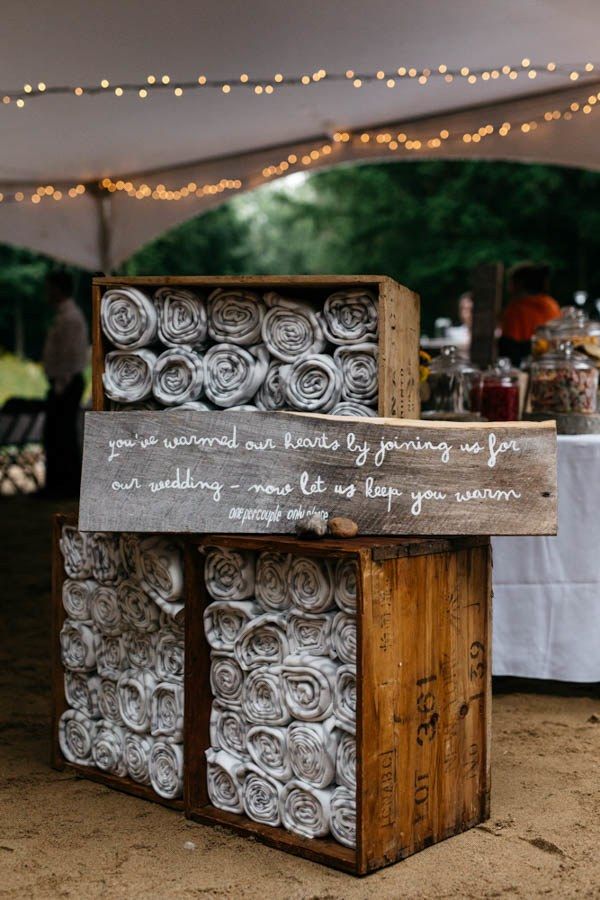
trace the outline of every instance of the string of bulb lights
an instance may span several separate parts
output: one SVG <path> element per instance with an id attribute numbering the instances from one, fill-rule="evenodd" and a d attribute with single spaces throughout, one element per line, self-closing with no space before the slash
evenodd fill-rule
<path id="1" fill-rule="evenodd" d="M 358 131 L 335 131 L 330 141 L 321 142 L 301 153 L 291 153 L 277 162 L 263 167 L 259 177 L 265 182 L 296 171 L 304 171 L 317 162 L 332 156 L 349 144 L 366 149 L 378 146 L 392 152 L 430 152 L 452 143 L 458 146 L 481 143 L 496 133 L 502 139 L 512 134 L 533 135 L 537 130 L 561 121 L 568 122 L 579 116 L 586 116 L 600 108 L 600 91 L 571 101 L 565 107 L 548 109 L 536 116 L 497 122 L 486 121 L 472 131 L 444 128 L 426 136 L 420 133 L 411 136 L 408 132 L 377 128 Z M 216 182 L 201 184 L 191 181 L 176 187 L 168 187 L 161 182 L 154 185 L 143 182 L 106 177 L 92 185 L 77 184 L 56 186 L 49 184 L 23 190 L 0 192 L 0 203 L 28 203 L 39 205 L 46 201 L 75 200 L 92 191 L 103 196 L 121 192 L 136 200 L 178 201 L 193 197 L 202 198 L 242 189 L 246 185 L 242 178 L 224 178 Z M 257 180 L 254 176 L 251 180 L 254 186 Z"/>
<path id="2" fill-rule="evenodd" d="M 441 80 L 446 83 L 465 82 L 472 85 L 481 82 L 491 82 L 505 78 L 514 81 L 520 77 L 532 80 L 546 76 L 561 76 L 573 82 L 600 71 L 600 63 L 589 62 L 570 64 L 551 62 L 536 64 L 526 57 L 518 64 L 487 68 L 471 68 L 467 66 L 452 68 L 442 64 L 432 68 L 421 68 L 402 66 L 392 70 L 380 70 L 365 73 L 349 69 L 344 72 L 332 73 L 321 68 L 309 74 L 289 75 L 278 73 L 268 78 L 255 78 L 244 72 L 236 77 L 225 79 L 210 78 L 202 73 L 192 80 L 176 80 L 167 74 L 158 75 L 150 74 L 142 82 L 128 83 L 115 83 L 104 77 L 93 85 L 49 85 L 43 81 L 27 83 L 20 89 L 0 92 L 3 105 L 23 109 L 29 101 L 55 96 L 94 97 L 108 94 L 118 98 L 132 94 L 143 101 L 155 94 L 169 93 L 178 98 L 191 91 L 216 90 L 226 96 L 240 90 L 251 92 L 258 96 L 271 96 L 281 87 L 306 87 L 326 81 L 348 83 L 358 89 L 371 84 L 379 84 L 391 89 L 409 80 L 422 86 Z"/>

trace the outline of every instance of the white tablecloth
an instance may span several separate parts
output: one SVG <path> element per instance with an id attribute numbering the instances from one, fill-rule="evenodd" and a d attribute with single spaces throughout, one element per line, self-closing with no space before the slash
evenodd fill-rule
<path id="1" fill-rule="evenodd" d="M 529 538 L 497 538 L 493 540 L 494 558 L 494 612 L 493 673 L 498 675 L 580 682 L 600 682 L 600 435 L 558 436 L 558 484 L 559 532 L 557 537 Z"/>

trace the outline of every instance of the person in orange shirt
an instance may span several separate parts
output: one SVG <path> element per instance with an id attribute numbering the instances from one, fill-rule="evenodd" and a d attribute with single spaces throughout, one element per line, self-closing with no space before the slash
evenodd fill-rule
<path id="1" fill-rule="evenodd" d="M 514 266 L 509 272 L 508 278 L 509 302 L 503 312 L 501 323 L 502 335 L 499 342 L 499 352 L 501 356 L 509 356 L 514 365 L 519 365 L 524 358 L 529 355 L 531 338 L 537 327 L 560 315 L 560 307 L 556 300 L 548 294 L 550 269 L 548 265 L 524 262 Z"/>

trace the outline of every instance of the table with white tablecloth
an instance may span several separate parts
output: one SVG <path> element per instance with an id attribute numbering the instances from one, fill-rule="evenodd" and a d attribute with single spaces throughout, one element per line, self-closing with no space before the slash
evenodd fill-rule
<path id="1" fill-rule="evenodd" d="M 557 537 L 515 537 L 494 539 L 494 614 L 493 673 L 497 675 L 579 682 L 600 682 L 600 435 L 558 436 L 558 489 L 559 531 Z"/>

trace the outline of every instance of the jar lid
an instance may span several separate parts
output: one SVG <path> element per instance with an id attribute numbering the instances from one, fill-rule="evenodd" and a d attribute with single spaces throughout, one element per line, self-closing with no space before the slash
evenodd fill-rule
<path id="1" fill-rule="evenodd" d="M 594 369 L 595 367 L 588 359 L 585 355 L 574 350 L 573 345 L 570 341 L 564 341 L 559 344 L 557 349 L 546 353 L 532 364 L 532 369 L 539 370 L 539 369 L 550 370 L 567 366 L 575 369 L 586 370 Z"/>
<path id="2" fill-rule="evenodd" d="M 511 360 L 507 357 L 500 357 L 496 363 L 484 371 L 483 376 L 484 382 L 494 382 L 507 385 L 517 382 L 519 378 L 519 371 L 513 368 Z"/>
<path id="3" fill-rule="evenodd" d="M 556 324 L 552 330 L 553 335 L 558 339 L 567 338 L 585 339 L 586 336 L 595 336 L 600 335 L 600 322 L 590 320 L 584 311 L 580 309 L 569 307 L 568 313 L 555 320 Z"/>
<path id="4" fill-rule="evenodd" d="M 463 374 L 474 374 L 480 371 L 460 354 L 455 345 L 448 345 L 441 348 L 439 355 L 432 360 L 429 367 L 430 373 L 435 375 L 442 374 L 454 375 Z"/>

